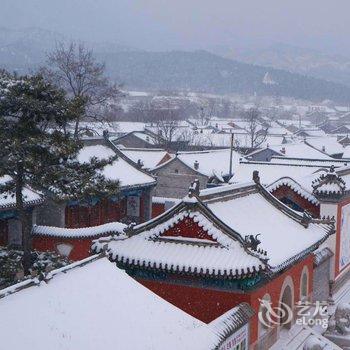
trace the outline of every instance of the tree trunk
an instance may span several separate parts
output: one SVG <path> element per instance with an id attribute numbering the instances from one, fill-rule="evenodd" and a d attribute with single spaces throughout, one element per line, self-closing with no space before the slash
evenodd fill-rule
<path id="1" fill-rule="evenodd" d="M 28 215 L 25 210 L 23 198 L 23 189 L 24 185 L 23 176 L 24 176 L 23 171 L 23 166 L 20 162 L 17 167 L 16 188 L 16 208 L 19 215 L 19 219 L 21 224 L 22 242 L 23 256 L 22 263 L 25 275 L 29 274 L 29 270 L 31 266 L 31 255 L 30 250 L 31 238 L 30 236 L 31 232 L 29 220 Z"/>
<path id="2" fill-rule="evenodd" d="M 77 139 L 78 139 L 79 135 L 79 129 L 80 119 L 81 118 L 77 117 L 75 123 L 74 138 Z"/>

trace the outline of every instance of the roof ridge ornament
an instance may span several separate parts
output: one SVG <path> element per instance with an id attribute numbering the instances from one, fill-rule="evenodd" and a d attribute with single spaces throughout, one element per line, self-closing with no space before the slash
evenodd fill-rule
<path id="1" fill-rule="evenodd" d="M 253 178 L 252 176 L 253 181 L 257 184 L 260 184 L 260 180 L 259 171 L 255 170 L 253 172 Z"/>
<path id="2" fill-rule="evenodd" d="M 189 189 L 188 195 L 190 198 L 194 197 L 198 197 L 200 192 L 200 183 L 198 179 L 196 179 L 190 184 Z"/>
<path id="3" fill-rule="evenodd" d="M 344 194 L 346 190 L 346 184 L 344 180 L 336 173 L 334 165 L 333 164 L 327 173 L 323 173 L 316 179 L 312 182 L 313 194 L 322 199 L 337 199 L 341 198 Z"/>
<path id="4" fill-rule="evenodd" d="M 312 220 L 312 216 L 306 209 L 303 213 L 303 216 L 301 222 L 305 228 L 309 228 L 308 227 Z"/>
<path id="5" fill-rule="evenodd" d="M 130 222 L 132 223 L 128 224 L 126 228 L 123 229 L 125 230 L 123 230 L 126 235 L 128 236 L 132 236 L 134 232 L 134 228 L 136 225 L 136 223 L 134 222 Z"/>

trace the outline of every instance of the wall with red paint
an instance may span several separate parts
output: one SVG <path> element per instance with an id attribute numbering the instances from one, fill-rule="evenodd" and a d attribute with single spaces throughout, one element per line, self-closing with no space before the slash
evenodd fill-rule
<path id="1" fill-rule="evenodd" d="M 253 343 L 257 341 L 258 335 L 258 313 L 260 305 L 259 298 L 262 299 L 266 293 L 270 294 L 273 306 L 278 306 L 282 286 L 285 279 L 289 276 L 293 279 L 294 287 L 294 300 L 299 302 L 300 288 L 300 280 L 303 268 L 306 264 L 309 270 L 309 287 L 308 294 L 312 294 L 313 266 L 313 256 L 311 255 L 304 259 L 262 287 L 256 290 L 247 292 L 232 292 L 215 289 L 203 288 L 175 283 L 151 280 L 136 279 L 142 284 L 158 295 L 189 314 L 204 322 L 208 323 L 215 319 L 242 302 L 247 302 L 252 306 L 256 313 L 251 322 L 250 342 Z"/>
<path id="2" fill-rule="evenodd" d="M 269 294 L 271 298 L 272 306 L 278 306 L 281 296 L 283 284 L 286 278 L 289 276 L 292 278 L 294 287 L 294 301 L 297 302 L 300 300 L 300 282 L 302 273 L 304 266 L 308 266 L 309 276 L 308 290 L 307 294 L 311 296 L 313 289 L 313 256 L 311 253 L 309 256 L 292 267 L 279 276 L 277 276 L 267 284 L 258 289 L 251 293 L 251 302 L 250 304 L 255 311 L 256 311 L 256 315 L 254 316 L 252 321 L 251 336 L 252 343 L 258 339 L 258 313 L 260 305 L 259 299 L 263 298 L 265 294 Z"/>
<path id="3" fill-rule="evenodd" d="M 302 208 L 312 214 L 313 216 L 318 218 L 320 215 L 320 206 L 311 203 L 306 199 L 292 190 L 289 186 L 282 186 L 275 190 L 276 191 L 271 192 L 274 196 L 280 200 L 284 197 L 288 198 L 294 202 Z"/>
<path id="4" fill-rule="evenodd" d="M 56 248 L 58 244 L 64 243 L 65 244 L 69 244 L 73 246 L 73 248 L 68 258 L 74 261 L 80 260 L 90 256 L 90 249 L 92 242 L 92 240 L 97 238 L 81 238 L 73 239 L 63 238 L 59 238 L 43 236 L 37 236 L 32 239 L 32 243 L 33 249 L 40 251 L 52 251 L 58 253 Z"/>
<path id="5" fill-rule="evenodd" d="M 152 203 L 152 218 L 154 218 L 160 215 L 165 212 L 165 204 L 163 203 Z"/>
<path id="6" fill-rule="evenodd" d="M 193 238 L 209 240 L 215 242 L 217 241 L 211 237 L 206 231 L 195 222 L 190 218 L 185 218 L 185 219 L 176 224 L 171 228 L 167 230 L 159 236 L 162 237 L 177 237 L 179 236 L 189 238 Z"/>
<path id="7" fill-rule="evenodd" d="M 0 246 L 7 246 L 8 242 L 8 224 L 7 220 L 0 220 Z"/>

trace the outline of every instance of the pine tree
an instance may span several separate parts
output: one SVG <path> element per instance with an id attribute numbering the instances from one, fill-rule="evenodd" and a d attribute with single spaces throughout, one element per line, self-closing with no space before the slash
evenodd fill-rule
<path id="1" fill-rule="evenodd" d="M 13 179 L 0 187 L 0 192 L 16 197 L 16 209 L 22 226 L 23 268 L 27 274 L 30 267 L 30 243 L 31 226 L 30 219 L 25 207 L 25 198 L 23 198 L 23 190 L 25 186 L 36 188 L 53 199 L 71 198 L 86 201 L 93 196 L 103 196 L 118 190 L 118 183 L 105 179 L 100 170 L 115 159 L 113 158 L 102 161 L 95 159 L 91 159 L 91 163 L 80 164 L 77 159 L 78 153 L 82 146 L 81 142 L 77 141 L 65 130 L 66 124 L 73 121 L 84 113 L 85 102 L 80 99 L 68 100 L 64 91 L 55 87 L 39 75 L 18 77 L 3 71 L 0 75 L 0 175 L 8 175 Z"/>

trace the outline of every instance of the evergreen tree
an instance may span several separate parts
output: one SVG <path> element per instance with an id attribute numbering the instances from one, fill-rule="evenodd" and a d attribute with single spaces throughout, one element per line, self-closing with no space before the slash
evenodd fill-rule
<path id="1" fill-rule="evenodd" d="M 80 164 L 76 158 L 83 144 L 76 140 L 65 130 L 65 126 L 84 112 L 85 102 L 81 99 L 68 100 L 63 90 L 57 88 L 47 81 L 40 75 L 18 77 L 5 72 L 0 72 L 0 175 L 8 175 L 13 179 L 0 187 L 0 191 L 16 198 L 16 209 L 22 226 L 23 268 L 27 274 L 30 267 L 30 246 L 31 222 L 25 207 L 25 198 L 23 198 L 23 190 L 25 186 L 30 186 L 43 192 L 45 196 L 50 196 L 54 199 L 70 198 L 85 200 L 97 195 L 102 196 L 118 190 L 118 183 L 105 179 L 100 170 L 115 159 L 113 158 L 102 161 L 93 158 L 90 163 Z"/>

